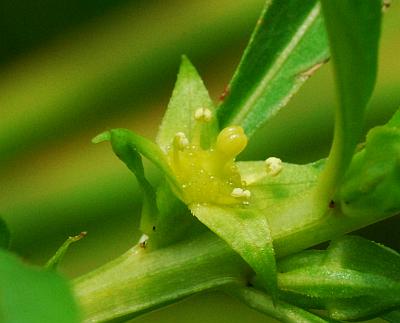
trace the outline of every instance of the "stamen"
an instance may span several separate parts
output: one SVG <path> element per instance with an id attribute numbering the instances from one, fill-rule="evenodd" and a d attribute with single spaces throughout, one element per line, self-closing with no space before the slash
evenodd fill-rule
<path id="1" fill-rule="evenodd" d="M 211 121 L 212 117 L 212 113 L 211 110 L 207 109 L 204 109 L 204 113 L 203 114 L 205 123 L 206 122 L 207 122 Z"/>
<path id="2" fill-rule="evenodd" d="M 244 190 L 241 188 L 234 188 L 231 193 L 231 197 L 232 196 L 236 198 L 250 198 L 251 196 L 251 192 L 248 190 Z"/>
<path id="3" fill-rule="evenodd" d="M 212 117 L 212 111 L 206 108 L 200 108 L 196 110 L 194 116 L 197 121 L 207 122 L 211 121 Z"/>
<path id="4" fill-rule="evenodd" d="M 266 170 L 267 174 L 271 176 L 275 176 L 279 174 L 283 168 L 282 161 L 281 159 L 274 157 L 268 157 L 265 162 L 266 166 Z"/>
<path id="5" fill-rule="evenodd" d="M 188 146 L 189 145 L 189 141 L 185 134 L 182 132 L 177 132 L 175 135 L 174 140 L 173 142 L 175 147 L 179 149 L 177 150 L 182 150 Z"/>

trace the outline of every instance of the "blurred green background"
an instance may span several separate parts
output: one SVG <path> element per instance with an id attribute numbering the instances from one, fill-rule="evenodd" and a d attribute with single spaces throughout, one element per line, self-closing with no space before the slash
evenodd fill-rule
<path id="1" fill-rule="evenodd" d="M 13 233 L 12 248 L 30 262 L 43 264 L 68 235 L 88 230 L 88 236 L 70 249 L 61 269 L 68 277 L 76 277 L 118 256 L 136 242 L 138 235 L 136 228 L 140 206 L 140 193 L 134 178 L 114 156 L 109 145 L 92 145 L 90 139 L 103 130 L 114 127 L 126 127 L 150 138 L 154 137 L 174 84 L 181 54 L 187 54 L 196 66 L 216 101 L 233 73 L 263 5 L 264 0 L 247 0 L 208 2 L 171 0 L 55 1 L 1 0 L 0 8 L 0 211 Z M 332 112 L 335 100 L 330 67 L 328 63 L 307 82 L 286 109 L 259 131 L 242 158 L 263 159 L 272 155 L 281 157 L 284 161 L 303 163 L 326 156 L 332 132 Z M 385 122 L 400 104 L 400 3 L 394 2 L 384 19 L 380 54 L 378 83 L 367 119 L 367 128 Z M 137 319 L 138 322 L 264 322 L 264 317 L 221 295 L 209 293 Z M 400 219 L 396 217 L 361 231 L 366 236 L 400 249 L 399 233 Z M 157 180 L 156 171 L 149 169 L 150 178 Z"/>

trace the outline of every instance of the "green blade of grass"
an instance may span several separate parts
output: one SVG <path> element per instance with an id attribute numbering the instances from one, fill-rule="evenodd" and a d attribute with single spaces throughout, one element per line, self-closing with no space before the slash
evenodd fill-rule
<path id="1" fill-rule="evenodd" d="M 329 56 L 327 39 L 321 14 L 319 2 L 315 0 L 309 1 L 291 0 L 286 2 L 276 1 L 268 1 L 239 66 L 227 90 L 228 95 L 218 111 L 221 128 L 230 125 L 241 125 L 248 136 L 252 135 L 256 129 L 264 123 L 283 107 L 311 74 L 326 61 Z"/>

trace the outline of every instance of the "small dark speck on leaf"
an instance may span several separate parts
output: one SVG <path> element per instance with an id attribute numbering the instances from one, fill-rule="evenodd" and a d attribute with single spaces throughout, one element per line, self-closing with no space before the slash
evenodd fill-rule
<path id="1" fill-rule="evenodd" d="M 315 64 L 306 70 L 300 73 L 299 74 L 300 77 L 304 78 L 308 78 L 312 76 L 317 70 L 329 61 L 329 57 L 321 62 Z"/>
<path id="2" fill-rule="evenodd" d="M 390 8 L 391 4 L 391 0 L 383 0 L 382 5 L 382 12 L 385 12 Z"/>
<path id="3" fill-rule="evenodd" d="M 227 85 L 220 96 L 219 95 L 219 100 L 222 101 L 224 101 L 226 97 L 229 93 L 229 85 Z"/>

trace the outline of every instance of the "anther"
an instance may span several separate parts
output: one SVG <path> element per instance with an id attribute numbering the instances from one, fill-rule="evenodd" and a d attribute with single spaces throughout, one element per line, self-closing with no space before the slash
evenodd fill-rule
<path id="1" fill-rule="evenodd" d="M 177 132 L 175 135 L 174 140 L 174 144 L 179 150 L 183 150 L 185 148 L 189 145 L 189 141 L 185 134 L 182 132 Z"/>
<path id="2" fill-rule="evenodd" d="M 236 198 L 250 198 L 251 196 L 251 192 L 248 190 L 244 190 L 241 188 L 234 188 L 231 193 L 231 197 L 232 196 Z"/>
<path id="3" fill-rule="evenodd" d="M 265 160 L 267 174 L 271 176 L 275 176 L 279 174 L 281 171 L 283 167 L 281 159 L 274 157 L 270 157 Z"/>
<path id="4" fill-rule="evenodd" d="M 212 117 L 212 111 L 206 108 L 200 108 L 196 110 L 194 115 L 195 119 L 195 120 L 200 121 L 207 122 L 211 121 Z"/>

